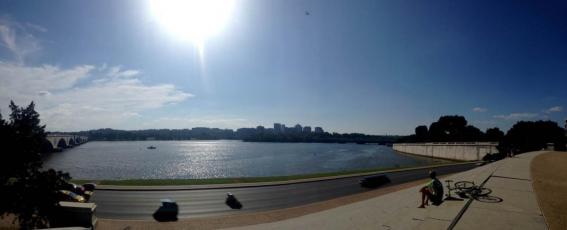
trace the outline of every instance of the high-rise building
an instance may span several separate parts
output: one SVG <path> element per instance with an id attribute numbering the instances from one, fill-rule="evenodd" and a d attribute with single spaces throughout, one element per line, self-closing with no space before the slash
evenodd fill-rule
<path id="1" fill-rule="evenodd" d="M 323 128 L 319 127 L 315 127 L 314 132 L 317 133 L 324 133 L 324 132 Z"/>
<path id="2" fill-rule="evenodd" d="M 282 125 L 283 124 L 278 123 L 274 123 L 274 124 L 273 128 L 275 133 L 279 133 L 283 132 Z"/>
<path id="3" fill-rule="evenodd" d="M 286 127 L 285 124 L 278 123 L 274 123 L 274 132 L 277 133 L 284 133 L 286 131 Z"/>
<path id="4" fill-rule="evenodd" d="M 311 133 L 311 131 L 312 131 L 310 126 L 307 126 L 303 127 L 303 132 L 306 133 Z"/>
<path id="5" fill-rule="evenodd" d="M 300 124 L 296 124 L 294 127 L 294 132 L 299 133 L 303 132 L 302 131 L 302 126 Z"/>
<path id="6" fill-rule="evenodd" d="M 238 130 L 237 128 L 236 135 L 240 138 L 248 138 L 256 134 L 256 129 L 254 128 L 239 128 Z"/>

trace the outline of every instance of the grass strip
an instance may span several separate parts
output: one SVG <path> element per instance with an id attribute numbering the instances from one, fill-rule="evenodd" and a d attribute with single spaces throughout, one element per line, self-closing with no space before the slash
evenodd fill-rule
<path id="1" fill-rule="evenodd" d="M 113 180 L 89 180 L 81 179 L 71 180 L 71 182 L 78 184 L 93 182 L 102 185 L 115 185 L 138 186 L 153 186 L 176 185 L 199 185 L 222 184 L 249 183 L 285 181 L 316 178 L 338 176 L 365 173 L 386 171 L 388 170 L 410 168 L 410 166 L 398 166 L 396 167 L 386 167 L 366 169 L 331 172 L 325 173 L 307 174 L 284 176 L 260 177 L 247 177 L 225 178 L 190 179 L 135 179 Z M 439 165 L 445 165 L 443 164 L 436 164 L 432 165 L 427 165 L 433 167 Z"/>

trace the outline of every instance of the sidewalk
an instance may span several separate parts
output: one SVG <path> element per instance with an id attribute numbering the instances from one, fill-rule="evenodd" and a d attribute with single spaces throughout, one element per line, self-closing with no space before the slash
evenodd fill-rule
<path id="1" fill-rule="evenodd" d="M 472 170 L 440 179 L 443 181 L 449 179 L 456 181 L 468 180 L 480 184 L 487 180 L 485 187 L 493 190 L 491 195 L 502 199 L 501 203 L 489 203 L 474 201 L 465 209 L 467 201 L 445 201 L 441 206 L 429 206 L 425 209 L 419 209 L 420 197 L 418 191 L 421 185 L 367 200 L 324 211 L 286 220 L 264 224 L 234 228 L 232 229 L 446 229 L 456 220 L 455 229 L 547 229 L 531 186 L 530 169 L 531 159 L 544 152 L 532 152 L 476 168 Z M 461 210 L 465 211 L 460 219 L 456 218 Z"/>
<path id="2" fill-rule="evenodd" d="M 544 152 L 533 152 L 520 155 L 514 158 L 506 159 L 487 182 L 485 186 L 493 190 L 492 195 L 503 199 L 502 203 L 485 203 L 476 201 L 472 202 L 468 209 L 455 227 L 455 229 L 547 229 L 542 213 L 538 205 L 536 195 L 533 190 L 530 172 L 530 164 L 532 159 Z"/>

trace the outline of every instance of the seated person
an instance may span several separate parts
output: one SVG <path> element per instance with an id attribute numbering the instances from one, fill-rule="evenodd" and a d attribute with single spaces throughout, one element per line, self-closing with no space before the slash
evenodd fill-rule
<path id="1" fill-rule="evenodd" d="M 422 200 L 421 204 L 418 208 L 425 208 L 425 205 L 428 205 L 430 199 L 434 205 L 438 205 L 442 202 L 443 192 L 443 188 L 442 184 L 436 177 L 436 173 L 435 171 L 431 171 L 430 170 L 429 175 L 432 180 L 425 186 L 420 189 L 420 191 L 422 195 Z"/>

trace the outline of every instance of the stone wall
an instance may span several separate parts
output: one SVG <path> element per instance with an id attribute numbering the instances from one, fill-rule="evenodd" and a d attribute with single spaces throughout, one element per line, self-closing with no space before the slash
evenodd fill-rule
<path id="1" fill-rule="evenodd" d="M 60 204 L 58 211 L 51 216 L 50 223 L 51 227 L 58 227 L 63 228 L 70 227 L 74 227 L 74 229 L 84 229 L 79 227 L 83 227 L 86 229 L 95 229 L 97 222 L 97 218 L 95 214 L 96 210 L 96 203 L 86 203 L 70 202 L 62 201 L 58 203 Z"/>
<path id="2" fill-rule="evenodd" d="M 496 149 L 497 143 L 487 142 L 436 142 L 432 143 L 401 143 L 393 145 L 393 149 L 400 152 L 429 157 L 466 161 L 473 161 L 482 160 L 483 157 L 489 153 L 496 153 L 499 151 Z"/>

